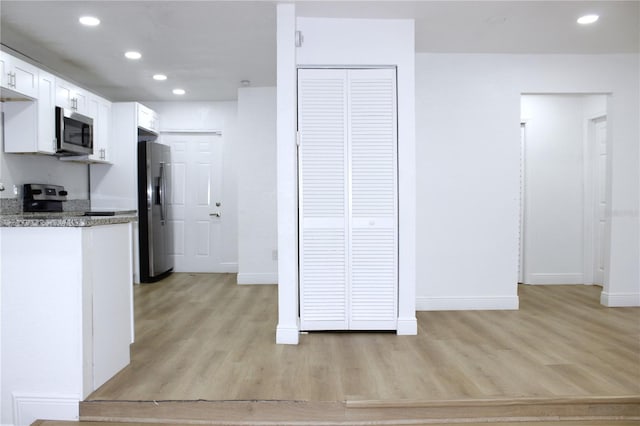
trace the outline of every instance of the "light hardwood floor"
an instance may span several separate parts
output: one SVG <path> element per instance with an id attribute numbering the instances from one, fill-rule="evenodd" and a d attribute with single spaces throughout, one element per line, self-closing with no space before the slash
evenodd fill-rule
<path id="1" fill-rule="evenodd" d="M 600 288 L 592 286 L 520 286 L 520 311 L 418 312 L 419 336 L 399 336 L 389 333 L 314 333 L 302 335 L 298 346 L 276 345 L 277 290 L 275 286 L 237 286 L 233 274 L 174 274 L 161 282 L 135 287 L 136 343 L 132 345 L 132 363 L 90 396 L 87 400 L 239 400 L 348 401 L 357 405 L 359 401 L 434 401 L 482 398 L 521 398 L 579 396 L 620 396 L 640 394 L 640 308 L 605 308 L 599 304 Z"/>

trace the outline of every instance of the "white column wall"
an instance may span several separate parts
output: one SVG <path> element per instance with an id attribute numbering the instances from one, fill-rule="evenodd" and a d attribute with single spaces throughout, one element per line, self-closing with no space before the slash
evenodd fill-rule
<path id="1" fill-rule="evenodd" d="M 297 175 L 296 120 L 296 56 L 295 39 L 296 21 L 294 4 L 277 4 L 277 11 L 277 213 L 278 239 L 278 323 L 276 333 L 276 342 L 280 344 L 297 344 L 299 340 L 298 285 L 298 254 Z"/>
<path id="2" fill-rule="evenodd" d="M 260 88 L 242 88 L 238 90 L 238 127 L 237 154 L 239 159 L 237 171 L 238 177 L 238 273 L 237 280 L 238 284 L 277 284 L 277 226 L 276 183 L 276 87 L 262 87 Z"/>
<path id="3" fill-rule="evenodd" d="M 417 54 L 416 59 L 417 205 L 417 307 L 423 310 L 446 309 L 517 309 L 517 258 L 518 254 L 520 99 L 521 93 L 611 93 L 608 104 L 608 126 L 610 131 L 611 233 L 610 265 L 601 301 L 608 306 L 640 305 L 640 239 L 639 198 L 640 192 L 639 153 L 639 63 L 637 54 L 601 55 L 505 55 L 483 54 Z"/>

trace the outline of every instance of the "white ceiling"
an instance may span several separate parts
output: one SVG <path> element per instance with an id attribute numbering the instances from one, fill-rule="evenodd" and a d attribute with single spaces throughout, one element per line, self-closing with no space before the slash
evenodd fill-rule
<path id="1" fill-rule="evenodd" d="M 2 0 L 0 4 L 0 40 L 3 46 L 16 50 L 54 71 L 115 101 L 235 100 L 241 79 L 250 80 L 252 86 L 275 85 L 275 25 L 275 1 L 20 1 Z M 416 20 L 416 51 L 421 52 L 507 53 L 628 53 L 640 51 L 640 1 L 320 1 L 296 1 L 297 16 L 311 17 L 388 18 L 411 18 Z M 586 28 L 575 23 L 576 18 L 586 13 L 598 13 L 601 20 Z M 102 24 L 89 29 L 78 24 L 77 17 L 88 14 L 100 17 Z M 141 51 L 144 58 L 134 63 L 123 58 L 124 51 L 132 49 Z M 169 80 L 155 83 L 150 76 L 159 72 L 168 74 Z M 187 89 L 187 95 L 178 98 L 170 93 L 175 86 Z"/>

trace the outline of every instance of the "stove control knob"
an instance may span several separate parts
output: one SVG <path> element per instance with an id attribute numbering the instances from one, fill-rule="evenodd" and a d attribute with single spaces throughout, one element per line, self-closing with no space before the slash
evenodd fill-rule
<path id="1" fill-rule="evenodd" d="M 61 191 L 60 190 L 58 194 L 62 196 L 64 196 L 68 195 L 68 192 L 64 190 Z"/>

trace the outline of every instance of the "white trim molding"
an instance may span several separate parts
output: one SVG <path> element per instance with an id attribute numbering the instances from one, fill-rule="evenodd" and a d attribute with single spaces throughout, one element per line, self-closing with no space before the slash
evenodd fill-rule
<path id="1" fill-rule="evenodd" d="M 238 263 L 236 262 L 223 262 L 221 263 L 220 264 L 220 268 L 223 273 L 238 273 Z"/>
<path id="2" fill-rule="evenodd" d="M 237 284 L 240 285 L 263 284 L 278 284 L 278 273 L 237 273 Z"/>
<path id="3" fill-rule="evenodd" d="M 640 292 L 634 293 L 609 293 L 605 291 L 601 291 L 600 302 L 603 306 L 612 307 L 636 307 L 640 306 Z"/>
<path id="4" fill-rule="evenodd" d="M 518 310 L 519 306 L 519 300 L 518 296 L 497 296 L 493 297 L 417 297 L 416 309 L 419 311 L 437 311 L 460 310 Z"/>
<path id="5" fill-rule="evenodd" d="M 190 134 L 210 134 L 215 135 L 222 136 L 222 131 L 217 129 L 162 129 L 158 132 L 161 134 L 185 133 Z"/>
<path id="6" fill-rule="evenodd" d="M 399 317 L 397 320 L 397 328 L 396 335 L 417 335 L 417 320 L 415 316 L 413 317 Z"/>
<path id="7" fill-rule="evenodd" d="M 40 419 L 78 421 L 79 417 L 79 403 L 81 399 L 79 395 L 41 394 L 24 394 L 13 392 L 13 424 L 16 426 L 29 426 L 36 420 Z"/>
<path id="8" fill-rule="evenodd" d="M 566 285 L 585 284 L 584 275 L 581 271 L 574 273 L 526 273 L 525 280 L 525 284 L 540 285 Z"/>
<path id="9" fill-rule="evenodd" d="M 297 345 L 299 342 L 299 337 L 300 331 L 299 320 L 298 318 L 297 325 L 290 327 L 285 326 L 278 324 L 276 331 L 276 344 L 286 344 Z"/>

